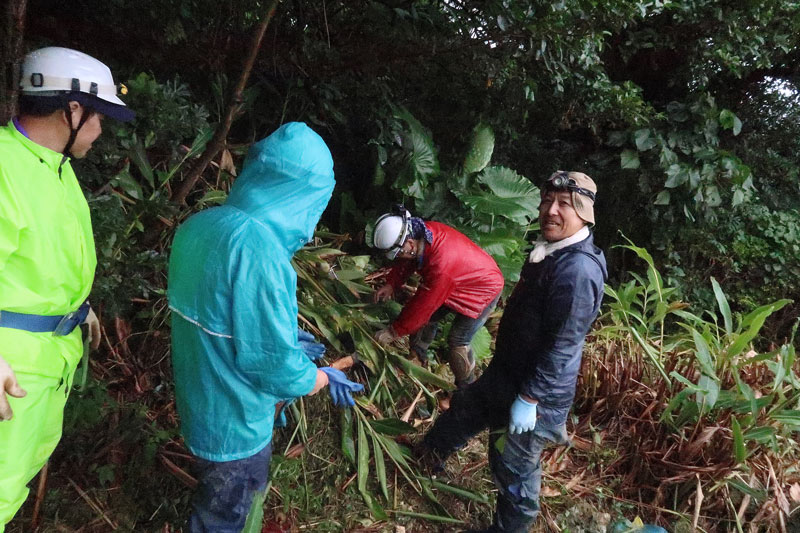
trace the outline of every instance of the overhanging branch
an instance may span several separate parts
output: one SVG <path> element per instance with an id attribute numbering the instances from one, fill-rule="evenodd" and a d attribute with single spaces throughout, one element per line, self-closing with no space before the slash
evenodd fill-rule
<path id="1" fill-rule="evenodd" d="M 238 83 L 233 93 L 225 116 L 217 128 L 213 137 L 187 177 L 180 186 L 173 198 L 176 203 L 184 204 L 187 197 L 194 187 L 197 181 L 209 164 L 223 148 L 234 119 L 241 107 L 243 92 L 249 78 L 267 28 L 276 10 L 279 0 L 273 0 L 264 19 L 256 30 L 250 50 Z"/>

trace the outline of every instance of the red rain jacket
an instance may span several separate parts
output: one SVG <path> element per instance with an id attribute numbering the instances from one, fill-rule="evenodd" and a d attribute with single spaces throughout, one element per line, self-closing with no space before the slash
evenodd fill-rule
<path id="1" fill-rule="evenodd" d="M 422 280 L 417 292 L 408 302 L 392 325 L 395 332 L 400 336 L 413 333 L 426 324 L 434 312 L 443 305 L 470 318 L 477 318 L 486 307 L 501 291 L 504 285 L 504 279 L 500 270 L 491 256 L 460 232 L 442 223 L 425 221 L 425 225 L 433 233 L 433 243 L 425 243 L 421 268 L 417 260 L 399 260 L 387 275 L 387 281 L 397 291 L 414 271 L 419 270 Z"/>

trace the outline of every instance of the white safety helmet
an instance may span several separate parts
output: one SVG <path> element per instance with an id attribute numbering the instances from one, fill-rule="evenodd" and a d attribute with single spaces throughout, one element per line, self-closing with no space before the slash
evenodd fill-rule
<path id="1" fill-rule="evenodd" d="M 22 96 L 37 97 L 67 97 L 95 110 L 99 113 L 124 122 L 131 120 L 136 116 L 117 95 L 117 89 L 110 70 L 105 64 L 86 54 L 75 50 L 59 47 L 47 47 L 30 52 L 24 59 L 21 70 L 20 87 Z"/>
<path id="2" fill-rule="evenodd" d="M 411 213 L 402 207 L 398 214 L 394 213 L 388 213 L 381 216 L 376 222 L 373 234 L 373 242 L 375 247 L 382 250 L 386 250 L 385 254 L 388 259 L 394 260 L 401 250 L 403 245 L 411 233 Z"/>

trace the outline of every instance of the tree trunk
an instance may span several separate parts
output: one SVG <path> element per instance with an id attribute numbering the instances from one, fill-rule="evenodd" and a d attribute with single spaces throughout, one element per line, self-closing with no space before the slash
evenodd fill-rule
<path id="1" fill-rule="evenodd" d="M 25 15 L 27 6 L 27 0 L 10 0 L 7 6 L 3 28 L 0 73 L 0 124 L 6 124 L 16 113 L 16 107 L 19 82 L 19 71 L 22 52 L 22 41 L 24 30 Z"/>

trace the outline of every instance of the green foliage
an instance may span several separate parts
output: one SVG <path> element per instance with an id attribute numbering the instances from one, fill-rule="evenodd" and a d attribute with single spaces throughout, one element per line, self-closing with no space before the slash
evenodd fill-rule
<path id="1" fill-rule="evenodd" d="M 788 433 L 798 420 L 791 389 L 794 354 L 788 339 L 798 307 L 779 304 L 784 297 L 798 301 L 798 154 L 800 150 L 800 98 L 796 90 L 800 26 L 795 2 L 663 2 L 655 0 L 584 2 L 465 1 L 456 3 L 355 0 L 340 4 L 288 1 L 275 13 L 227 142 L 226 160 L 208 167 L 190 200 L 191 210 L 224 202 L 235 164 L 245 148 L 289 119 L 309 122 L 333 149 L 338 187 L 324 222 L 340 232 L 356 235 L 392 200 L 405 200 L 416 214 L 454 224 L 494 256 L 510 283 L 518 273 L 538 200 L 532 181 L 558 168 L 584 170 L 599 183 L 597 241 L 608 250 L 620 228 L 642 246 L 611 249 L 612 279 L 621 278 L 628 258 L 643 257 L 648 268 L 631 281 L 610 284 L 606 333 L 646 361 L 648 383 L 664 385 L 673 404 L 662 425 L 690 440 L 686 427 L 718 417 L 726 432 L 722 444 L 731 462 L 751 459 L 777 442 L 792 450 Z M 168 198 L 210 136 L 209 117 L 222 117 L 264 7 L 260 2 L 156 1 L 143 5 L 116 0 L 71 4 L 70 19 L 115 29 L 99 40 L 92 31 L 70 32 L 70 44 L 108 62 L 119 80 L 132 73 L 126 100 L 139 115 L 131 126 L 104 121 L 106 131 L 86 160 L 74 162 L 90 197 L 99 261 L 92 302 L 101 304 L 110 340 L 103 350 L 114 371 L 90 367 L 110 382 L 114 400 L 136 390 L 164 352 L 146 344 L 166 332 L 163 294 L 170 227 L 162 233 L 162 220 L 179 221 L 187 212 Z M 344 350 L 347 334 L 370 372 L 371 396 L 350 424 L 348 448 L 354 469 L 368 447 L 369 469 L 350 490 L 365 488 L 376 516 L 389 505 L 382 479 L 390 480 L 394 463 L 372 423 L 402 417 L 391 408 L 399 396 L 410 402 L 419 390 L 430 405 L 433 387 L 450 384 L 440 368 L 424 369 L 407 360 L 399 348 L 382 351 L 369 336 L 398 310 L 362 301 L 372 267 L 365 256 L 346 256 L 340 249 L 356 250 L 361 243 L 323 234 L 331 247 L 303 250 L 296 261 L 301 278 L 301 311 L 335 350 Z M 46 22 L 63 19 L 63 1 L 28 1 L 30 48 L 63 41 L 65 26 Z M 84 398 L 87 421 L 125 408 L 124 402 L 106 409 L 90 381 Z M 724 482 L 762 503 L 767 491 L 749 486 L 741 469 Z M 101 485 L 124 470 L 118 464 L 96 462 L 91 471 Z M 409 478 L 441 519 L 449 519 L 434 506 L 439 487 Z M 687 301 L 715 312 L 684 315 Z M 157 501 L 161 513 L 175 513 L 175 502 Z M 128 353 L 124 325 L 134 324 Z M 488 352 L 489 341 L 482 332 L 475 338 Z M 142 444 L 149 458 L 157 437 Z M 751 378 L 750 369 L 767 378 L 768 385 Z M 322 529 L 342 530 L 328 520 Z M 150 428 L 131 424 L 151 437 Z M 782 393 L 788 404 L 777 410 Z"/>
<path id="2" fill-rule="evenodd" d="M 93 296 L 105 305 L 113 316 L 130 312 L 133 300 L 146 301 L 163 294 L 166 256 L 144 242 L 148 230 L 177 215 L 178 209 L 169 201 L 171 181 L 185 170 L 186 163 L 202 151 L 212 132 L 206 121 L 207 113 L 202 107 L 192 102 L 187 86 L 176 80 L 162 84 L 143 73 L 129 83 L 128 101 L 138 112 L 138 117 L 131 127 L 109 121 L 111 132 L 99 140 L 98 145 L 76 169 L 84 183 L 96 189 L 89 197 L 98 256 L 97 279 Z M 214 201 L 206 194 L 203 203 Z"/>
<path id="3" fill-rule="evenodd" d="M 522 260 L 522 251 L 526 245 L 525 236 L 536 216 L 539 200 L 538 190 L 530 181 L 509 168 L 500 166 L 488 166 L 494 149 L 494 133 L 487 124 L 479 124 L 473 131 L 472 138 L 463 165 L 459 168 L 440 172 L 431 137 L 414 117 L 405 109 L 394 112 L 395 119 L 383 128 L 384 133 L 372 141 L 378 150 L 381 175 L 394 174 L 398 176 L 390 186 L 405 197 L 407 206 L 417 215 L 445 221 L 463 232 L 494 257 L 507 279 L 515 280 Z M 402 139 L 417 138 L 414 143 L 409 144 Z"/>
<path id="4" fill-rule="evenodd" d="M 718 223 L 700 223 L 680 235 L 670 235 L 664 230 L 665 243 L 664 252 L 668 255 L 667 268 L 669 283 L 680 287 L 682 294 L 706 307 L 713 303 L 713 296 L 707 285 L 697 278 L 701 275 L 712 275 L 724 282 L 734 309 L 744 309 L 754 306 L 759 300 L 787 297 L 800 302 L 800 295 L 796 282 L 800 273 L 800 212 L 793 210 L 774 211 L 763 205 L 750 204 L 733 210 L 723 209 Z M 782 319 L 774 323 L 771 329 L 785 336 L 792 313 L 782 313 Z"/>
<path id="5" fill-rule="evenodd" d="M 800 379 L 796 371 L 794 336 L 782 346 L 760 353 L 755 349 L 766 320 L 791 302 L 785 299 L 757 307 L 743 314 L 733 313 L 722 287 L 714 278 L 710 279 L 717 308 L 698 314 L 689 312 L 686 304 L 674 298 L 677 293 L 674 288 L 666 287 L 647 250 L 631 245 L 625 246 L 647 263 L 647 278 L 632 273 L 633 280 L 615 289 L 607 287 L 606 291 L 611 300 L 603 320 L 605 325 L 597 334 L 603 338 L 620 340 L 631 346 L 633 361 L 640 352 L 649 363 L 637 379 L 644 380 L 651 389 L 664 392 L 665 396 L 656 409 L 659 421 L 673 437 L 686 442 L 681 447 L 694 458 L 704 442 L 702 435 L 711 435 L 723 426 L 727 431 L 725 439 L 716 438 L 717 450 L 729 450 L 732 469 L 748 467 L 750 460 L 759 461 L 766 454 L 782 457 L 787 441 L 791 443 L 800 427 L 796 409 L 800 402 Z"/>

